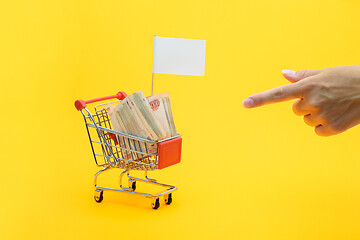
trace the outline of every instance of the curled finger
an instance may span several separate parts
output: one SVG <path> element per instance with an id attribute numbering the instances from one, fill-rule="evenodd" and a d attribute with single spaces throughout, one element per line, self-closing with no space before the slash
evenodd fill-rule
<path id="1" fill-rule="evenodd" d="M 313 112 L 314 109 L 305 102 L 305 100 L 301 99 L 297 99 L 293 104 L 292 108 L 294 113 L 298 116 L 304 116 L 309 114 Z"/>
<path id="2" fill-rule="evenodd" d="M 320 125 L 315 127 L 315 131 L 318 136 L 329 136 L 334 135 L 333 131 L 328 127 L 326 126 Z"/>
<path id="3" fill-rule="evenodd" d="M 303 119 L 304 119 L 304 121 L 308 126 L 315 127 L 321 125 L 321 121 L 320 120 L 316 115 L 308 114 L 306 115 L 305 115 Z"/>

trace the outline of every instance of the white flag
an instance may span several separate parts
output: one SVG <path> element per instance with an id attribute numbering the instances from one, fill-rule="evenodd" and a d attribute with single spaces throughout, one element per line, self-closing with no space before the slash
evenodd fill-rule
<path id="1" fill-rule="evenodd" d="M 153 73 L 174 74 L 185 75 L 189 75 L 204 76 L 205 72 L 205 50 L 206 40 L 201 40 L 189 39 L 175 38 L 159 37 L 155 36 L 154 43 L 153 69 Z"/>

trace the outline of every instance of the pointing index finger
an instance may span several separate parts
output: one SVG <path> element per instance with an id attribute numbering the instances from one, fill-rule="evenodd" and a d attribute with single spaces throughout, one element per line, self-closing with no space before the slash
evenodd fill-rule
<path id="1" fill-rule="evenodd" d="M 259 107 L 267 104 L 271 104 L 273 103 L 286 101 L 302 97 L 301 90 L 300 92 L 301 80 L 300 82 L 292 83 L 271 89 L 263 92 L 257 93 L 249 97 L 243 101 L 243 103 L 244 107 L 248 108 Z"/>

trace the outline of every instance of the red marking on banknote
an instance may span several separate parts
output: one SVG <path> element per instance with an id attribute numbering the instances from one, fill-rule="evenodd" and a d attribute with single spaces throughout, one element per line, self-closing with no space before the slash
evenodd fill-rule
<path id="1" fill-rule="evenodd" d="M 157 110 L 158 109 L 160 105 L 160 101 L 157 99 L 154 100 L 149 103 L 153 111 Z"/>

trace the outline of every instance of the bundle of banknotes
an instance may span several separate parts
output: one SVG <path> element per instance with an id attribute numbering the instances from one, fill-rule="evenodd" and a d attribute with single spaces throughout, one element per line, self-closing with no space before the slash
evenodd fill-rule
<path id="1" fill-rule="evenodd" d="M 171 106 L 170 98 L 168 93 L 161 93 L 146 98 L 141 90 L 139 91 L 127 96 L 123 101 L 116 105 L 107 104 L 107 111 L 111 121 L 114 130 L 125 133 L 153 140 L 159 140 L 175 136 L 177 134 L 174 122 Z M 138 151 L 152 153 L 157 153 L 156 145 L 140 144 Z M 121 147 L 127 148 L 125 140 L 120 138 L 118 140 Z M 134 159 L 134 156 L 128 156 L 124 153 L 126 157 Z M 130 146 L 130 148 L 138 148 L 135 146 Z M 129 143 L 130 145 L 134 145 L 133 143 Z"/>

